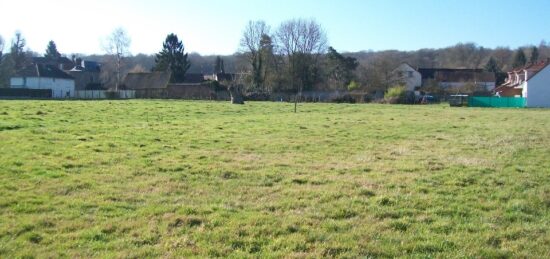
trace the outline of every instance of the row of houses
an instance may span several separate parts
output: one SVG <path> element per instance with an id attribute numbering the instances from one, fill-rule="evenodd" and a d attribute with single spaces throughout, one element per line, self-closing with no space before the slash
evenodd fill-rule
<path id="1" fill-rule="evenodd" d="M 122 85 L 122 89 L 135 91 L 136 98 L 162 98 L 185 99 L 220 100 L 229 100 L 229 95 L 226 90 L 218 89 L 208 82 L 215 81 L 220 81 L 230 74 L 217 74 L 213 75 L 193 74 L 186 74 L 184 81 L 180 83 L 170 83 L 171 72 L 167 71 L 165 72 L 153 72 L 131 73 L 127 74 L 124 79 Z"/>
<path id="2" fill-rule="evenodd" d="M 73 61 L 65 57 L 53 60 L 40 57 L 32 58 L 32 63 L 23 69 L 15 73 L 10 79 L 10 88 L 18 90 L 23 89 L 50 90 L 51 94 L 47 97 L 56 98 L 80 98 L 84 96 L 101 97 L 106 95 L 102 93 L 97 95 L 84 93 L 88 91 L 106 90 L 101 83 L 101 65 L 96 62 L 77 59 Z M 123 79 L 120 89 L 135 92 L 129 96 L 140 98 L 175 98 L 198 99 L 229 99 L 228 94 L 218 89 L 213 89 L 208 82 L 226 80 L 233 76 L 229 74 L 220 74 L 208 75 L 187 73 L 184 82 L 176 84 L 170 83 L 171 72 L 146 72 L 142 73 L 129 73 Z M 29 92 L 13 91 L 17 93 L 27 93 Z"/>
<path id="3" fill-rule="evenodd" d="M 415 68 L 407 63 L 402 63 L 392 71 L 392 79 L 394 82 L 404 84 L 407 91 L 415 92 L 417 95 L 428 83 L 435 82 L 441 89 L 455 89 L 463 87 L 469 84 L 473 84 L 479 91 L 492 91 L 495 87 L 496 81 L 494 73 L 487 72 L 481 69 L 463 69 L 441 68 Z"/>
<path id="4" fill-rule="evenodd" d="M 438 68 L 415 68 L 407 63 L 402 63 L 392 71 L 393 76 L 393 80 L 405 85 L 407 90 L 413 92 L 418 95 L 421 95 L 422 90 L 426 88 L 427 84 L 435 82 L 440 88 L 446 90 L 459 89 L 470 85 L 474 85 L 476 91 L 484 91 L 498 97 L 508 97 L 525 98 L 525 107 L 550 107 L 550 59 L 529 63 L 523 67 L 515 69 L 507 73 L 508 76 L 503 84 L 497 86 L 496 81 L 495 74 L 479 69 L 460 69 Z"/>
<path id="5" fill-rule="evenodd" d="M 494 92 L 497 96 L 512 97 L 521 97 L 525 98 L 525 107 L 550 107 L 550 59 L 528 64 L 521 68 L 508 72 L 508 75 L 504 83 L 496 88 Z"/>
<path id="6" fill-rule="evenodd" d="M 392 71 L 392 80 L 406 86 L 406 90 L 421 95 L 428 84 L 435 84 L 442 89 L 459 89 L 468 85 L 473 85 L 477 91 L 489 92 L 496 96 L 526 98 L 526 107 L 550 107 L 550 59 L 528 64 L 521 68 L 508 72 L 508 77 L 502 85 L 496 86 L 495 74 L 479 69 L 431 68 L 415 68 L 407 63 L 402 63 Z M 75 98 L 77 91 L 96 90 L 102 89 L 100 78 L 101 66 L 98 62 L 62 58 L 54 61 L 43 58 L 33 58 L 33 63 L 15 74 L 10 81 L 10 88 L 25 89 L 50 89 L 52 98 Z M 170 72 L 146 72 L 142 73 L 130 73 L 126 75 L 120 89 L 134 91 L 137 98 L 173 98 L 225 100 L 230 98 L 226 90 L 213 88 L 209 81 L 223 81 L 235 79 L 235 75 L 226 73 L 209 75 L 197 74 L 187 74 L 184 82 L 176 84 L 170 83 Z"/>
<path id="7" fill-rule="evenodd" d="M 10 88 L 21 89 L 51 89 L 51 97 L 56 98 L 67 98 L 74 97 L 75 91 L 84 90 L 96 90 L 101 89 L 100 73 L 101 71 L 100 64 L 96 62 L 77 59 L 73 61 L 64 57 L 54 60 L 41 57 L 36 57 L 32 59 L 31 64 L 18 72 L 10 78 Z"/>

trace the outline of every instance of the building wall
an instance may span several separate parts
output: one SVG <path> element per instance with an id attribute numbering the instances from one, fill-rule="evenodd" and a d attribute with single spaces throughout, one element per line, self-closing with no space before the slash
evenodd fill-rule
<path id="1" fill-rule="evenodd" d="M 524 87 L 524 94 L 523 96 L 527 99 L 526 103 L 526 107 L 543 107 L 550 108 L 550 66 L 546 66 L 543 70 L 539 71 L 536 75 L 531 78 Z"/>
<path id="2" fill-rule="evenodd" d="M 445 88 L 454 88 L 463 87 L 469 83 L 472 83 L 470 82 L 440 82 L 439 85 L 440 87 Z M 495 82 L 477 82 L 477 86 L 486 90 L 487 91 L 492 91 L 495 87 Z"/>
<path id="3" fill-rule="evenodd" d="M 74 77 L 75 81 L 75 90 L 87 90 L 86 87 L 90 84 L 100 84 L 101 82 L 100 77 L 100 73 L 98 72 L 82 71 L 65 71 L 73 77 Z"/>
<path id="4" fill-rule="evenodd" d="M 502 90 L 499 91 L 499 96 L 504 97 L 513 97 L 522 96 L 522 91 L 523 90 L 514 88 L 508 87 L 503 87 Z"/>
<path id="5" fill-rule="evenodd" d="M 420 87 L 422 84 L 422 77 L 420 73 L 413 68 L 407 64 L 404 63 L 399 66 L 393 71 L 393 76 L 395 81 L 399 81 L 405 84 L 407 91 L 414 91 L 416 87 Z"/>
<path id="6" fill-rule="evenodd" d="M 74 97 L 75 83 L 73 79 L 46 78 L 40 77 L 15 77 L 10 79 L 10 88 L 17 88 L 40 89 L 52 89 L 52 98 L 63 98 Z"/>

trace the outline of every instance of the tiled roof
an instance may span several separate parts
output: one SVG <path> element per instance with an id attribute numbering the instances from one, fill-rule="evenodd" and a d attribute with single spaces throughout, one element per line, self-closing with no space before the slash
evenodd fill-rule
<path id="1" fill-rule="evenodd" d="M 495 82 L 495 77 L 494 73 L 487 72 L 481 69 L 461 69 L 439 68 L 421 68 L 417 70 L 422 76 L 422 80 L 432 79 L 437 81 L 444 82 L 475 82 L 473 81 L 482 82 Z"/>
<path id="2" fill-rule="evenodd" d="M 17 72 L 14 76 L 17 77 L 42 77 L 53 78 L 70 79 L 74 79 L 73 77 L 59 69 L 56 66 L 43 64 L 32 64 L 21 70 Z"/>
<path id="3" fill-rule="evenodd" d="M 145 89 L 161 89 L 166 88 L 170 80 L 171 74 L 170 72 L 146 72 L 142 73 L 128 73 L 123 81 L 123 85 L 128 89 L 136 90 Z"/>

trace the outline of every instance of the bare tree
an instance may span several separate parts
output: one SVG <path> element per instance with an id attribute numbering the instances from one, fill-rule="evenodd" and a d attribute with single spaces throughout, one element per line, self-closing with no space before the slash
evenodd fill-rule
<path id="1" fill-rule="evenodd" d="M 129 49 L 130 43 L 131 45 L 131 40 L 127 33 L 123 28 L 119 27 L 113 31 L 107 39 L 104 48 L 107 53 L 115 59 L 116 65 L 116 78 L 115 91 L 118 91 L 121 79 L 121 71 L 122 61 L 124 57 L 130 55 Z"/>
<path id="2" fill-rule="evenodd" d="M 263 40 L 267 37 L 269 37 L 270 27 L 263 21 L 249 21 L 243 33 L 240 44 L 242 52 L 246 58 L 252 69 L 252 81 L 254 89 L 260 89 L 263 85 L 265 79 L 263 74 L 265 58 L 263 54 L 263 50 L 264 44 Z"/>
<path id="3" fill-rule="evenodd" d="M 280 54 L 286 57 L 290 74 L 291 87 L 296 91 L 295 102 L 295 111 L 296 113 L 298 99 L 301 95 L 304 86 L 313 84 L 313 77 L 315 76 L 312 70 L 317 61 L 318 57 L 326 51 L 327 45 L 327 38 L 326 34 L 320 25 L 314 20 L 294 19 L 282 23 L 276 33 L 276 37 Z"/>

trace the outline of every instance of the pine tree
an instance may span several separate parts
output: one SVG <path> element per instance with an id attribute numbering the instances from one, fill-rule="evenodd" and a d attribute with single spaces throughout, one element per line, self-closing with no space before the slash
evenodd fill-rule
<path id="1" fill-rule="evenodd" d="M 49 41 L 44 57 L 51 60 L 58 60 L 60 57 L 61 59 L 61 55 L 58 51 L 56 45 L 54 41 Z"/>
<path id="2" fill-rule="evenodd" d="M 513 67 L 514 68 L 519 68 L 525 66 L 527 62 L 527 59 L 523 50 L 522 48 L 518 49 L 514 56 Z"/>
<path id="3" fill-rule="evenodd" d="M 219 56 L 216 57 L 215 66 L 215 71 L 216 75 L 218 73 L 224 74 L 225 72 L 224 64 L 224 60 Z"/>
<path id="4" fill-rule="evenodd" d="M 155 66 L 153 70 L 160 71 L 165 71 L 170 70 L 172 73 L 171 82 L 183 82 L 185 78 L 185 75 L 190 66 L 190 62 L 188 60 L 188 54 L 184 52 L 184 47 L 182 41 L 180 41 L 176 35 L 172 33 L 167 36 L 165 42 L 163 43 L 163 47 L 162 51 L 156 54 L 155 62 Z"/>
<path id="5" fill-rule="evenodd" d="M 534 63 L 538 61 L 539 57 L 539 52 L 537 47 L 533 47 L 531 52 L 530 61 L 532 63 Z"/>
<path id="6" fill-rule="evenodd" d="M 484 67 L 487 72 L 491 72 L 494 73 L 496 82 L 494 82 L 498 85 L 499 85 L 504 82 L 505 78 L 506 78 L 507 74 L 503 72 L 497 62 L 494 57 L 491 56 L 485 67 Z"/>
<path id="7" fill-rule="evenodd" d="M 501 72 L 501 71 L 496 61 L 493 57 L 490 57 L 490 58 L 486 65 L 485 64 L 485 69 L 486 71 L 496 73 Z"/>

